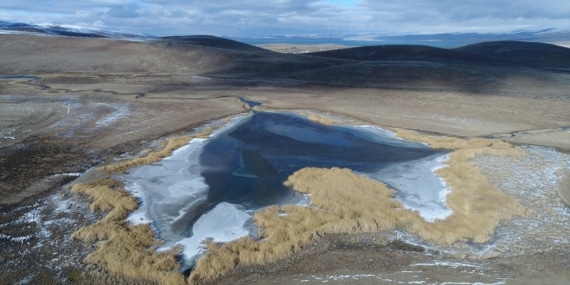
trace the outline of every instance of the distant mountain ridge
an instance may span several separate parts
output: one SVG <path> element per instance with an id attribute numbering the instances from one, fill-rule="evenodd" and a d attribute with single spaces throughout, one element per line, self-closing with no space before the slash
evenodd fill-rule
<path id="1" fill-rule="evenodd" d="M 513 40 L 517 41 L 546 42 L 570 41 L 570 30 L 543 29 L 532 31 L 517 31 L 510 33 L 488 34 L 478 33 L 452 33 L 430 34 L 402 34 L 398 35 L 352 34 L 304 35 L 274 35 L 259 37 L 245 37 L 223 36 L 236 41 L 252 45 L 285 43 L 310 45 L 315 44 L 337 44 L 347 46 L 362 46 L 404 44 L 424 45 L 445 48 L 457 47 L 480 42 Z M 117 38 L 129 40 L 150 40 L 160 38 L 180 38 L 189 36 L 171 36 L 145 35 L 108 31 L 97 29 L 64 25 L 46 24 L 42 25 L 4 21 L 0 21 L 0 33 L 25 33 L 62 36 L 97 38 Z"/>
<path id="2" fill-rule="evenodd" d="M 322 44 L 335 44 L 347 46 L 360 46 L 383 45 L 405 44 L 424 45 L 445 48 L 452 48 L 480 42 L 513 40 L 518 41 L 543 42 L 551 43 L 556 42 L 566 42 L 570 41 L 570 29 L 566 30 L 543 29 L 534 31 L 517 31 L 510 33 L 452 33 L 430 34 L 369 35 L 349 34 L 315 35 L 280 35 L 260 37 L 230 37 L 231 39 L 256 45 L 286 43 L 303 45 Z"/>
<path id="3" fill-rule="evenodd" d="M 118 38 L 136 40 L 141 40 L 147 38 L 146 36 L 133 34 L 116 32 L 94 29 L 78 27 L 69 27 L 51 24 L 39 25 L 23 23 L 16 23 L 4 21 L 0 21 L 0 32 L 31 34 L 37 34 L 57 36 L 82 37 L 89 38 Z"/>

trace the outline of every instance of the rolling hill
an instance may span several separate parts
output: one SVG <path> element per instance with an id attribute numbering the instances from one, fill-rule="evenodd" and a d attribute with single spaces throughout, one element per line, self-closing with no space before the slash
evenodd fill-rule
<path id="1" fill-rule="evenodd" d="M 296 82 L 293 84 L 314 84 L 353 87 L 441 90 L 462 90 L 470 92 L 486 92 L 491 89 L 506 88 L 514 92 L 547 92 L 553 87 L 557 90 L 570 84 L 570 49 L 546 44 L 508 41 L 480 43 L 452 49 L 446 49 L 417 45 L 388 45 L 359 47 L 304 54 L 290 54 L 278 53 L 228 39 L 211 36 L 166 37 L 147 41 L 127 41 L 123 40 L 0 34 L 0 74 L 33 74 L 60 72 L 91 73 L 143 73 L 147 74 L 172 73 L 206 76 L 210 78 L 225 80 L 214 84 L 243 84 L 243 80 L 266 84 L 273 82 Z"/>
<path id="2" fill-rule="evenodd" d="M 311 53 L 308 55 L 322 57 L 364 61 L 425 61 L 443 63 L 455 63 L 481 65 L 512 66 L 544 68 L 570 68 L 570 49 L 549 44 L 542 43 L 511 41 L 494 41 L 474 44 L 452 49 L 447 49 L 418 45 L 391 45 L 369 46 L 351 48 Z"/>

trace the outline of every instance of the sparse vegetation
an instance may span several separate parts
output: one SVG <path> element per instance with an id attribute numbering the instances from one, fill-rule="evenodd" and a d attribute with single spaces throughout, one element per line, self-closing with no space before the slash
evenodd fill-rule
<path id="1" fill-rule="evenodd" d="M 72 282 L 78 281 L 81 277 L 83 273 L 79 270 L 75 269 L 72 269 L 67 272 L 66 277 L 67 281 Z"/>

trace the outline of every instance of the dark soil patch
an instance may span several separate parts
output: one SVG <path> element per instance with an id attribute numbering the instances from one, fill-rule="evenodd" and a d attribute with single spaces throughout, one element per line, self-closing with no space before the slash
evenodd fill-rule
<path id="1" fill-rule="evenodd" d="M 39 141 L 23 142 L 0 150 L 0 194 L 4 197 L 17 193 L 28 187 L 38 180 L 50 175 L 65 173 L 83 172 L 89 167 L 90 163 L 89 156 L 84 155 L 76 146 L 59 143 L 53 143 L 43 140 L 37 140 Z"/>

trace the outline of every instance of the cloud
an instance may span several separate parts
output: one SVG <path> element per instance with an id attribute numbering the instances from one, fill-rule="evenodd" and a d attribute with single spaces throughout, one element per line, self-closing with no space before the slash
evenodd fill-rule
<path id="1" fill-rule="evenodd" d="M 130 5 L 126 6 L 111 6 L 108 12 L 107 13 L 108 16 L 118 18 L 135 18 L 140 16 L 140 15 L 137 11 L 137 6 L 133 5 Z"/>
<path id="2" fill-rule="evenodd" d="M 437 16 L 442 19 L 455 20 L 459 21 L 480 18 L 514 19 L 521 18 L 526 18 L 530 19 L 535 18 L 567 19 L 570 14 L 570 2 L 565 0 L 534 1 L 536 0 L 488 0 L 466 1 L 442 0 L 437 1 L 411 0 L 401 0 L 396 2 L 366 0 L 358 2 L 360 6 L 372 11 L 382 11 L 400 17 L 405 20 L 414 20 L 409 15 L 414 14 L 418 14 L 426 16 Z"/>
<path id="3" fill-rule="evenodd" d="M 49 22 L 60 24 L 81 24 L 93 25 L 97 22 L 99 27 L 116 31 L 158 34 L 206 34 L 240 36 L 279 34 L 358 33 L 397 33 L 478 32 L 503 32 L 523 28 L 552 28 L 570 29 L 570 1 L 566 0 L 532 1 L 526 0 L 489 0 L 467 1 L 445 0 L 404 0 L 396 1 L 362 0 L 268 0 L 264 1 L 252 0 L 201 1 L 191 0 L 105 0 L 101 1 L 89 0 L 84 1 L 66 0 L 51 1 L 49 5 L 38 5 L 37 1 L 21 0 L 2 0 L 0 7 L 0 20 L 19 21 L 40 23 Z"/>

